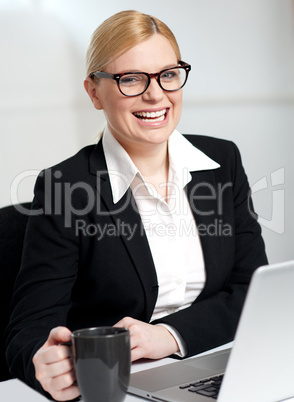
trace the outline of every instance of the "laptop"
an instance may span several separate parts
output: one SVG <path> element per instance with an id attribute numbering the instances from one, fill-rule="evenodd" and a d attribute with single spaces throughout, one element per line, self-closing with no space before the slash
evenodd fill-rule
<path id="1" fill-rule="evenodd" d="M 253 274 L 243 309 L 232 348 L 202 356 L 199 356 L 132 374 L 128 392 L 154 401 L 179 402 L 207 402 L 215 400 L 222 402 L 275 402 L 294 397 L 294 261 L 260 267 Z"/>

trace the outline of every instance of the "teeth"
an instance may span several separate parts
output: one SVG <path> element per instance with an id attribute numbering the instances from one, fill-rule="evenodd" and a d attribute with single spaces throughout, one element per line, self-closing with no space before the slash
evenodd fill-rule
<path id="1" fill-rule="evenodd" d="M 149 119 L 151 118 L 147 119 L 149 118 L 141 118 L 140 117 L 141 121 L 145 122 L 152 121 L 152 122 L 163 121 L 165 119 L 165 115 L 163 115 L 157 118 Z"/>
<path id="2" fill-rule="evenodd" d="M 158 121 L 164 120 L 164 116 L 166 112 L 166 109 L 162 109 L 164 110 L 153 112 L 138 112 L 134 113 L 137 117 L 144 118 L 141 120 L 145 121 L 146 117 L 148 119 L 152 118 L 153 119 L 160 120 Z"/>

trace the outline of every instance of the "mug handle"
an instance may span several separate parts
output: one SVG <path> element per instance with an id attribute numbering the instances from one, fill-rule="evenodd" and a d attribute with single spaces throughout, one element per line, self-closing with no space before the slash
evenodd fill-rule
<path id="1" fill-rule="evenodd" d="M 72 347 L 72 341 L 67 341 L 69 342 L 63 342 L 59 344 L 61 345 L 71 347 Z"/>

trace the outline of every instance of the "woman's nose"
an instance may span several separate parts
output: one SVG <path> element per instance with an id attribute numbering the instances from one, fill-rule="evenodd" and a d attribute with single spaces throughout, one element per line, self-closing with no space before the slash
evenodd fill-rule
<path id="1" fill-rule="evenodd" d="M 155 102 L 157 102 L 161 101 L 164 95 L 164 92 L 160 86 L 156 78 L 151 78 L 149 86 L 146 91 L 142 94 L 144 100 Z"/>

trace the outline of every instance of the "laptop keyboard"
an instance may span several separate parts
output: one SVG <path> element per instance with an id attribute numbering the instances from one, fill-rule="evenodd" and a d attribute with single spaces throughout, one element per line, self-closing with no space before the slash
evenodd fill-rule
<path id="1" fill-rule="evenodd" d="M 180 386 L 179 388 L 183 390 L 196 393 L 200 395 L 209 397 L 213 399 L 217 399 L 223 377 L 223 375 L 221 375 L 199 381 Z"/>

